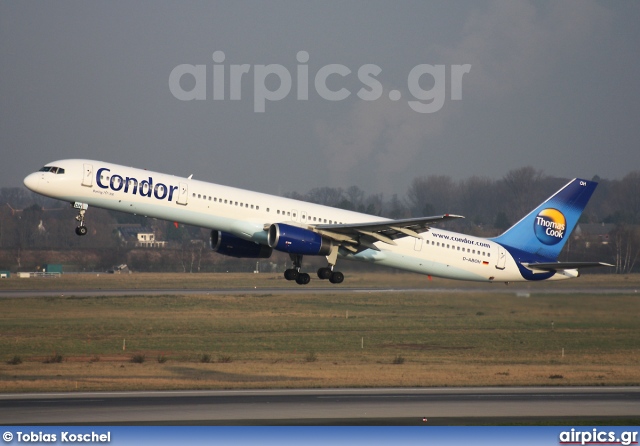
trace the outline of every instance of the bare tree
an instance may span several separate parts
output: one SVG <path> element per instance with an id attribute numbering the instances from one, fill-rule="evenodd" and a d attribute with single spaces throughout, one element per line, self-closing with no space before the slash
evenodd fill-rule
<path id="1" fill-rule="evenodd" d="M 425 216 L 440 213 L 452 212 L 452 210 L 455 206 L 455 199 L 457 190 L 457 186 L 451 178 L 447 176 L 433 176 L 415 178 L 411 184 L 407 193 L 407 199 L 411 213 L 415 216 Z"/>
<path id="2" fill-rule="evenodd" d="M 310 190 L 306 196 L 307 200 L 315 203 L 330 206 L 337 206 L 344 198 L 344 192 L 342 188 L 321 187 Z"/>
<path id="3" fill-rule="evenodd" d="M 640 232 L 637 226 L 619 225 L 611 234 L 612 245 L 614 250 L 615 264 L 617 274 L 625 274 L 630 273 L 633 269 L 640 253 Z"/>
<path id="4" fill-rule="evenodd" d="M 503 178 L 504 183 L 511 196 L 513 201 L 509 207 L 511 211 L 510 219 L 515 219 L 516 217 L 525 215 L 531 208 L 532 201 L 537 203 L 542 199 L 539 191 L 544 190 L 541 186 L 543 182 L 543 174 L 541 170 L 537 170 L 530 166 L 509 171 Z"/>
<path id="5" fill-rule="evenodd" d="M 635 171 L 628 174 L 620 181 L 616 182 L 613 188 L 613 200 L 615 204 L 615 209 L 619 214 L 622 221 L 627 223 L 636 224 L 640 224 L 640 171 Z"/>

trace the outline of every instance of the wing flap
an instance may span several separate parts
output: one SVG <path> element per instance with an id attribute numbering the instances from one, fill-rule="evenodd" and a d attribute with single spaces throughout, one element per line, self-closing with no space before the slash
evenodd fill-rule
<path id="1" fill-rule="evenodd" d="M 372 239 L 394 245 L 393 240 L 399 238 L 408 236 L 420 238 L 420 233 L 428 231 L 430 226 L 435 223 L 451 220 L 463 218 L 463 216 L 450 214 L 436 216 L 393 220 L 382 220 L 373 222 L 369 222 L 348 224 L 327 224 L 317 225 L 313 228 L 318 232 L 324 233 L 331 237 L 333 234 L 343 236 L 335 239 L 343 242 L 345 236 L 350 240 L 356 241 L 362 236 L 368 237 Z"/>

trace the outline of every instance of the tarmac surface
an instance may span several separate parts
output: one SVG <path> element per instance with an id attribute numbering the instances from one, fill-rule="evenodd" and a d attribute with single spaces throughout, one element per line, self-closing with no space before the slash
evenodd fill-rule
<path id="1" fill-rule="evenodd" d="M 339 389 L 214 391 L 116 392 L 13 394 L 0 394 L 0 424 L 9 425 L 77 424 L 210 425 L 411 425 L 526 424 L 541 422 L 563 424 L 580 421 L 592 421 L 596 425 L 618 420 L 635 425 L 640 418 L 640 387 L 569 387 L 537 388 L 519 387 L 515 388 L 433 388 Z"/>

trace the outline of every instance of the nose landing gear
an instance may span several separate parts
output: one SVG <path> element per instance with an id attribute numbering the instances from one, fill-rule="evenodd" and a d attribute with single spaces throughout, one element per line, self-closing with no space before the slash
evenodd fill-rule
<path id="1" fill-rule="evenodd" d="M 75 218 L 79 223 L 75 230 L 75 231 L 78 236 L 82 236 L 86 235 L 88 231 L 85 225 L 84 220 L 86 211 L 88 208 L 88 204 L 75 202 L 71 205 L 76 209 L 78 209 L 78 214 Z"/>

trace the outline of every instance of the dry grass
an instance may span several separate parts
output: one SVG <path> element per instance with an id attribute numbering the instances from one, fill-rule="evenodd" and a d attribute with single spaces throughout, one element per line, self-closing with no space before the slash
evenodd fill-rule
<path id="1" fill-rule="evenodd" d="M 246 361 L 223 364 L 172 363 L 160 364 L 150 361 L 143 364 L 133 364 L 124 358 L 115 362 L 66 362 L 47 372 L 34 363 L 24 364 L 17 369 L 11 379 L 3 378 L 2 392 L 55 391 L 76 391 L 167 389 L 222 389 L 289 388 L 364 387 L 491 386 L 606 385 L 638 385 L 637 365 L 576 365 L 570 364 L 542 365 L 498 365 L 469 363 L 435 364 L 405 363 L 401 365 L 392 364 L 391 357 L 388 363 L 370 363 L 318 361 L 309 364 L 299 359 L 272 363 L 261 361 Z M 561 380 L 552 378 L 561 375 Z"/>
<path id="2" fill-rule="evenodd" d="M 429 291 L 329 293 L 314 294 L 287 282 L 300 292 L 285 294 L 276 292 L 256 295 L 182 295 L 168 291 L 167 296 L 0 298 L 0 391 L 243 388 L 339 387 L 348 386 L 595 385 L 640 385 L 640 354 L 637 317 L 640 312 L 640 298 L 634 291 L 640 277 L 586 276 L 570 283 L 581 288 L 601 287 L 604 294 L 534 294 L 528 299 L 490 291 L 499 284 L 487 285 L 487 292 L 439 292 Z M 137 277 L 131 276 L 109 276 L 119 283 L 114 288 L 181 288 L 185 275 Z M 211 287 L 212 278 L 223 288 L 237 282 L 252 287 L 259 282 L 253 274 L 195 275 L 188 275 L 191 285 Z M 400 285 L 416 289 L 417 277 L 425 286 L 425 277 L 399 274 L 359 276 L 371 286 L 384 282 L 384 288 Z M 104 282 L 81 276 L 75 286 L 88 288 Z M 433 280 L 427 287 L 467 286 L 462 283 Z M 52 355 L 62 355 L 63 363 L 43 363 Z M 144 355 L 148 360 L 140 364 L 130 362 L 135 355 Z M 608 289 L 628 289 L 628 293 L 606 294 Z M 23 359 L 21 364 L 7 364 L 15 355 Z M 200 363 L 203 353 L 214 359 L 209 363 Z"/>

